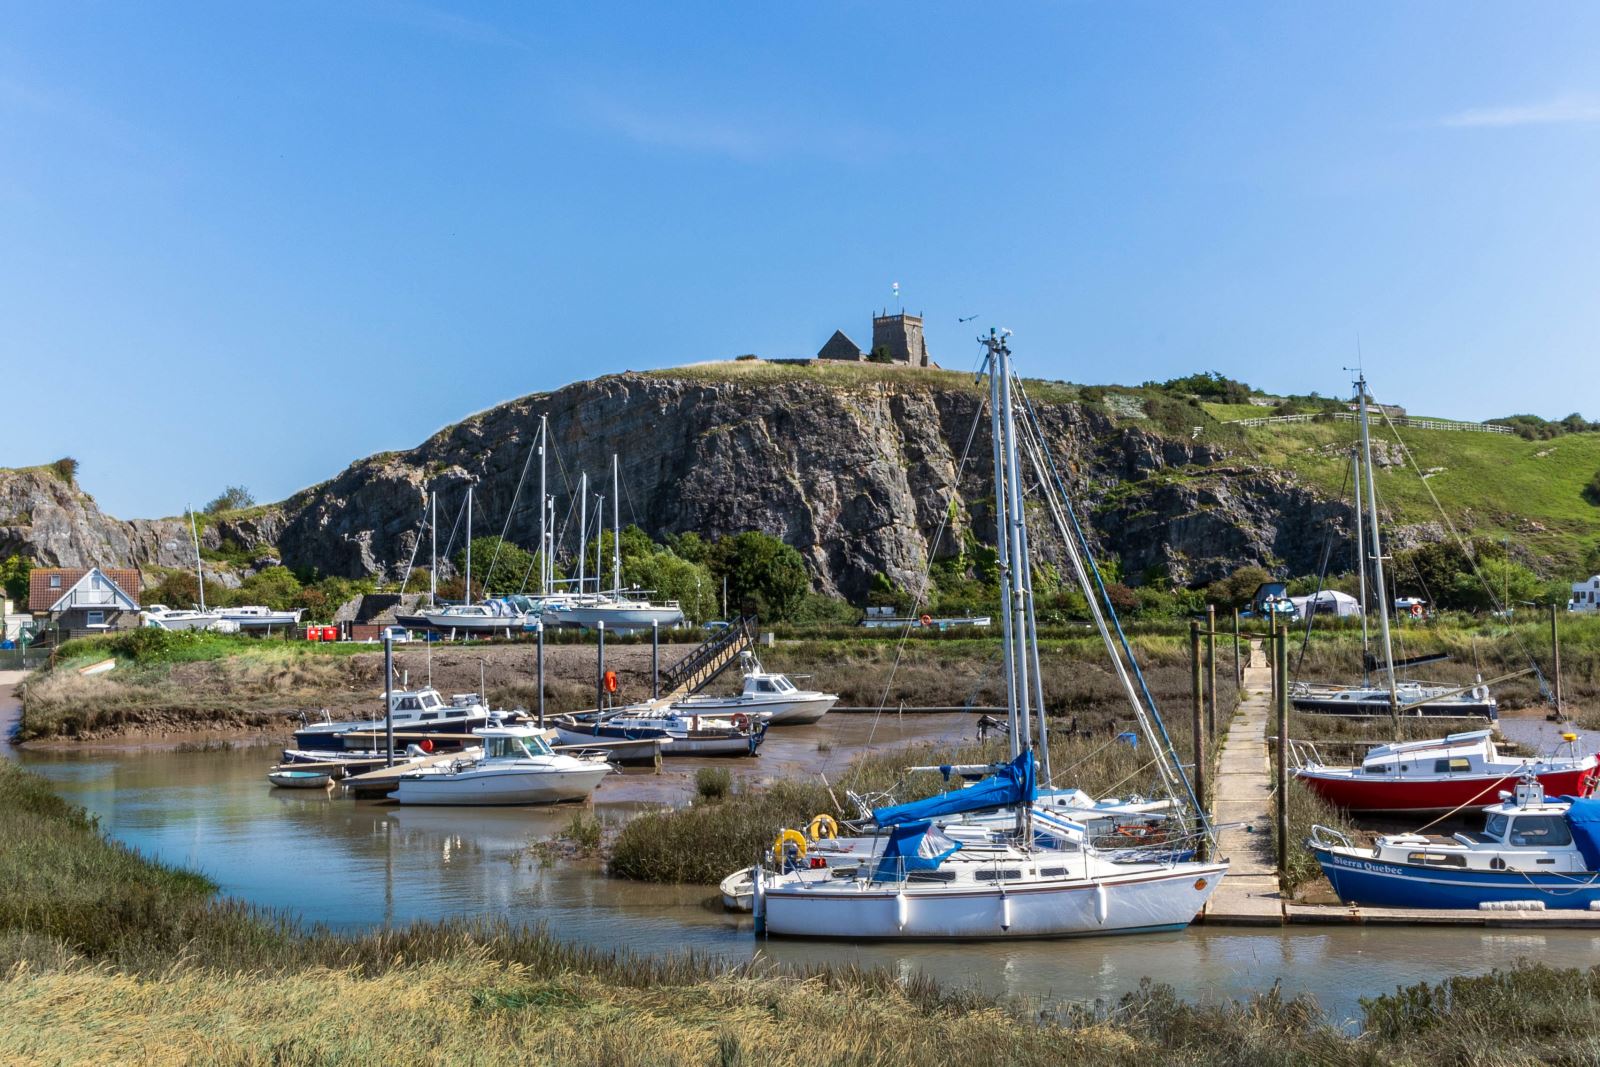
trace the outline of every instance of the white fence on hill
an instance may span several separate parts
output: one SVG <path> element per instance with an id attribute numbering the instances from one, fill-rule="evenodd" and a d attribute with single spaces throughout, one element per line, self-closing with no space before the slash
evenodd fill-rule
<path id="1" fill-rule="evenodd" d="M 1387 420 L 1397 424 L 1421 429 L 1504 434 L 1515 433 L 1510 427 L 1491 423 L 1465 422 L 1406 416 L 1396 416 Z M 1252 418 L 1230 421 L 1225 424 L 1247 427 L 1255 427 L 1280 424 L 1311 422 L 1323 417 L 1322 413 Z M 1353 412 L 1331 412 L 1331 417 L 1343 421 L 1358 421 L 1359 415 Z"/>

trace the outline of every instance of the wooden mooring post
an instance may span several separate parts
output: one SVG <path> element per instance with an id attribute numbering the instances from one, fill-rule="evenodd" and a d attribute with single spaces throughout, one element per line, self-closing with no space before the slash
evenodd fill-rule
<path id="1" fill-rule="evenodd" d="M 1276 730 L 1277 734 L 1275 776 L 1277 801 L 1276 810 L 1277 866 L 1280 877 L 1286 874 L 1288 865 L 1289 831 L 1288 716 L 1290 703 L 1287 683 L 1289 631 L 1286 625 L 1279 633 L 1275 643 L 1274 656 Z"/>
<path id="2" fill-rule="evenodd" d="M 1206 642 L 1206 658 L 1205 663 L 1207 679 L 1206 706 L 1206 724 L 1208 741 L 1214 748 L 1217 737 L 1217 682 L 1216 659 L 1216 606 L 1207 604 Z"/>
<path id="3" fill-rule="evenodd" d="M 1207 804 L 1206 782 L 1207 778 L 1206 757 L 1206 738 L 1204 716 L 1203 682 L 1200 646 L 1200 622 L 1191 619 L 1190 639 L 1192 698 L 1191 704 L 1193 741 L 1193 783 L 1196 801 L 1204 809 Z"/>

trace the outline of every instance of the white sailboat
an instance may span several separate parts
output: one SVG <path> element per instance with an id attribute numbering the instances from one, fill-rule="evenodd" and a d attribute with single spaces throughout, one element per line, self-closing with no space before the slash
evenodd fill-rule
<path id="1" fill-rule="evenodd" d="M 603 624 L 608 631 L 623 633 L 660 627 L 671 627 L 683 624 L 684 616 L 678 602 L 653 603 L 638 591 L 621 589 L 620 525 L 620 485 L 618 456 L 613 454 L 612 514 L 613 518 L 613 585 L 609 592 L 599 591 L 600 567 L 597 561 L 595 581 L 598 590 L 592 595 L 583 594 L 581 568 L 578 595 L 549 601 L 540 616 L 551 625 L 576 626 L 593 629 Z M 580 569 L 583 555 L 580 547 Z"/>
<path id="2" fill-rule="evenodd" d="M 1357 452 L 1355 486 L 1357 560 L 1362 614 L 1363 680 L 1358 686 L 1297 682 L 1291 684 L 1291 700 L 1296 711 L 1353 715 L 1423 715 L 1498 719 L 1498 704 L 1480 677 L 1474 686 L 1461 687 L 1399 679 L 1391 637 L 1388 597 L 1372 460 L 1367 384 L 1362 373 L 1355 383 L 1359 416 L 1360 446 Z M 1367 563 L 1363 525 L 1370 523 L 1372 579 L 1379 611 L 1383 680 L 1375 685 L 1367 674 L 1373 662 L 1367 651 Z M 1366 514 L 1362 514 L 1363 492 L 1365 496 Z"/>
<path id="3" fill-rule="evenodd" d="M 237 632 L 240 627 L 237 622 L 224 619 L 222 612 L 206 609 L 203 568 L 196 524 L 193 511 L 188 508 L 194 552 L 199 604 L 197 609 L 174 609 L 161 604 L 150 604 L 140 612 L 144 627 L 174 631 L 193 630 L 211 630 L 221 632 Z"/>
<path id="4" fill-rule="evenodd" d="M 465 575 L 466 595 L 464 603 L 439 608 L 432 605 L 420 613 L 430 626 L 448 633 L 485 634 L 520 631 L 526 622 L 526 615 L 503 599 L 491 599 L 481 603 L 474 603 L 472 596 L 472 518 L 473 488 L 468 486 L 466 503 L 466 560 Z"/>
<path id="5" fill-rule="evenodd" d="M 1002 623 L 1012 758 L 979 783 L 925 800 L 874 810 L 880 842 L 868 857 L 841 864 L 796 862 L 791 845 L 804 857 L 805 838 L 796 831 L 784 831 L 775 843 L 771 865 L 755 869 L 750 890 L 757 929 L 770 935 L 848 939 L 995 939 L 1072 936 L 1171 929 L 1189 924 L 1226 874 L 1227 862 L 1198 862 L 1172 851 L 1142 860 L 1047 834 L 1051 844 L 1042 846 L 1039 832 L 1059 819 L 1035 804 L 1038 793 L 1030 720 L 1037 716 L 1044 759 L 1044 708 L 1031 589 L 1031 559 L 1025 522 L 1009 348 L 1003 334 L 985 337 L 996 478 L 997 551 L 1005 592 Z M 981 838 L 939 830 L 934 820 L 998 809 L 1014 812 L 1010 832 Z M 1110 652 L 1116 656 L 1083 562 L 1069 536 L 1068 551 Z M 1168 749 L 1162 748 L 1117 659 L 1116 665 L 1166 775 Z"/>

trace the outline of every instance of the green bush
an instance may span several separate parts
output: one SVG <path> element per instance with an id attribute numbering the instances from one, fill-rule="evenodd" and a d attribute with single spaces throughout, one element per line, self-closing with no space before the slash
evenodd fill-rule
<path id="1" fill-rule="evenodd" d="M 730 772 L 726 768 L 718 767 L 704 767 L 697 770 L 695 776 L 696 797 L 705 800 L 720 800 L 727 796 L 731 790 L 732 781 Z"/>
<path id="2" fill-rule="evenodd" d="M 819 783 L 780 781 L 766 788 L 741 792 L 714 803 L 698 803 L 689 808 L 645 813 L 628 822 L 614 844 L 607 868 L 611 874 L 640 881 L 714 885 L 732 872 L 751 865 L 760 853 L 771 847 L 777 830 L 786 827 L 805 827 L 818 812 L 837 815 L 827 789 Z"/>

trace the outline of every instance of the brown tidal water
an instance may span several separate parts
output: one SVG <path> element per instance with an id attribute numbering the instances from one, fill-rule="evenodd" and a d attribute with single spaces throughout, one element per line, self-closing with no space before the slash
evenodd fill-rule
<path id="1" fill-rule="evenodd" d="M 545 925 L 562 939 L 649 954 L 691 950 L 736 961 L 760 955 L 776 962 L 854 964 L 933 974 L 948 984 L 1041 1001 L 1112 1001 L 1147 977 L 1171 984 L 1185 997 L 1202 1000 L 1247 996 L 1279 984 L 1289 994 L 1310 993 L 1337 1021 L 1359 1018 L 1359 998 L 1417 981 L 1484 971 L 1525 959 L 1572 967 L 1600 962 L 1600 936 L 1580 931 L 1318 928 L 1272 930 L 1196 927 L 1181 933 L 1022 943 L 868 945 L 755 939 L 748 918 L 723 914 L 710 887 L 663 887 L 608 879 L 591 863 L 542 863 L 527 852 L 528 844 L 560 831 L 573 809 L 407 809 L 313 792 L 272 790 L 262 777 L 276 750 L 261 746 L 214 752 L 182 752 L 149 748 L 7 752 L 55 783 L 61 794 L 95 812 L 110 835 L 150 857 L 202 871 L 232 896 L 346 931 L 449 916 L 487 916 Z M 737 773 L 767 777 L 841 766 L 867 741 L 895 745 L 921 737 L 969 736 L 969 717 L 909 716 L 897 723 L 841 714 L 813 727 L 777 732 L 755 760 L 714 761 Z M 668 761 L 664 775 L 636 772 L 611 778 L 596 794 L 595 811 L 604 820 L 623 820 L 642 806 L 683 801 L 699 761 Z"/>

